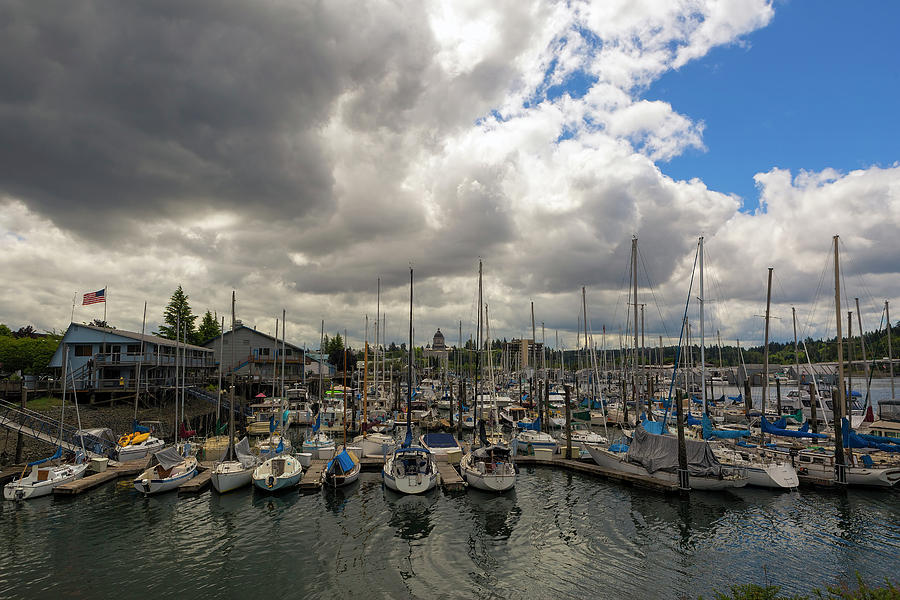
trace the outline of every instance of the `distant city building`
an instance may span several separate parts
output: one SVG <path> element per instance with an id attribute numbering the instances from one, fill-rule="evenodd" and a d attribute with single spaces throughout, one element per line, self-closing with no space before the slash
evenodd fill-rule
<path id="1" fill-rule="evenodd" d="M 435 359 L 442 364 L 438 365 L 444 369 L 449 361 L 449 354 L 450 350 L 446 345 L 444 336 L 438 327 L 438 329 L 433 337 L 431 348 L 424 348 L 424 355 L 426 359 Z"/>
<path id="2" fill-rule="evenodd" d="M 536 343 L 531 339 L 514 339 L 509 342 L 505 343 L 503 349 L 507 355 L 511 367 L 515 369 L 521 369 L 530 368 L 536 357 L 538 367 L 542 368 L 543 343 Z"/>

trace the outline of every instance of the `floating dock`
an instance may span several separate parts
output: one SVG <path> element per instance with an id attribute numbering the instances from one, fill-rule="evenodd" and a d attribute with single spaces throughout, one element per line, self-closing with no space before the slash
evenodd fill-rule
<path id="1" fill-rule="evenodd" d="M 440 483 L 445 492 L 450 492 L 464 490 L 466 485 L 456 468 L 448 462 L 437 462 L 438 469 L 440 476 Z"/>
<path id="2" fill-rule="evenodd" d="M 670 493 L 674 493 L 680 491 L 676 483 L 668 484 L 644 475 L 623 473 L 604 468 L 592 462 L 586 462 L 558 457 L 547 459 L 524 455 L 515 456 L 516 463 L 521 466 L 543 466 L 561 468 L 572 471 L 589 474 L 619 481 L 639 487 Z"/>
<path id="3" fill-rule="evenodd" d="M 303 473 L 299 486 L 300 492 L 314 492 L 321 489 L 323 472 L 327 463 L 325 460 L 314 459 L 308 468 Z"/>
<path id="4" fill-rule="evenodd" d="M 60 496 L 72 496 L 80 494 L 96 487 L 102 484 L 119 478 L 133 476 L 138 474 L 145 470 L 149 462 L 149 458 L 144 458 L 122 463 L 117 463 L 113 466 L 109 466 L 105 471 L 93 474 L 71 482 L 58 486 L 53 489 L 53 494 Z"/>
<path id="5" fill-rule="evenodd" d="M 179 486 L 178 491 L 178 495 L 190 495 L 197 494 L 205 490 L 211 484 L 211 472 L 214 462 L 210 461 L 206 462 L 201 462 L 198 468 L 199 470 L 198 475 Z"/>

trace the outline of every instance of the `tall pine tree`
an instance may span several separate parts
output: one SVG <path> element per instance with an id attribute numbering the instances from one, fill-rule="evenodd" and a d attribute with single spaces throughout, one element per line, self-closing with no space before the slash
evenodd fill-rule
<path id="1" fill-rule="evenodd" d="M 220 324 L 209 310 L 207 310 L 197 330 L 196 337 L 196 343 L 201 345 L 218 336 L 221 332 Z"/>
<path id="2" fill-rule="evenodd" d="M 186 338 L 189 343 L 194 343 L 196 335 L 194 327 L 194 322 L 198 316 L 193 315 L 188 301 L 189 297 L 184 292 L 180 284 L 171 297 L 169 302 L 164 312 L 164 324 L 159 325 L 157 335 L 169 339 L 176 339 L 176 329 L 180 314 L 180 320 L 182 332 L 186 332 Z"/>

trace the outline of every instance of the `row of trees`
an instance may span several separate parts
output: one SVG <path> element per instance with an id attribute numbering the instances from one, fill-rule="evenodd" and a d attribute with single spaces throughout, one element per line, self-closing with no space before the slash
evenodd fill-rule
<path id="1" fill-rule="evenodd" d="M 24 374 L 40 376 L 49 373 L 48 365 L 61 340 L 61 335 L 55 334 L 38 334 L 31 326 L 23 327 L 14 332 L 6 325 L 0 324 L 0 364 L 2 371 L 12 373 L 20 371 Z"/>

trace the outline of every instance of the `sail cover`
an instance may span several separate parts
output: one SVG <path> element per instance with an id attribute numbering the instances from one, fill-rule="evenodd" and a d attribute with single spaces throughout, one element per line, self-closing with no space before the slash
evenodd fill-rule
<path id="1" fill-rule="evenodd" d="M 424 443 L 430 448 L 456 448 L 460 446 L 452 434 L 442 433 L 428 433 L 423 436 Z"/>
<path id="2" fill-rule="evenodd" d="M 175 446 L 171 446 L 153 454 L 162 468 L 165 469 L 170 469 L 184 462 L 184 458 L 180 454 Z"/>
<path id="3" fill-rule="evenodd" d="M 627 453 L 627 460 L 641 465 L 651 473 L 659 471 L 675 472 L 678 468 L 678 439 L 674 436 L 650 434 L 640 425 L 635 429 L 633 438 Z M 706 442 L 690 440 L 685 440 L 689 474 L 693 476 L 719 477 L 722 472 L 722 466 L 713 454 L 712 450 Z"/>
<path id="4" fill-rule="evenodd" d="M 236 460 L 245 468 L 252 466 L 258 462 L 255 456 L 251 452 L 248 439 L 245 435 L 234 447 Z"/>
<path id="5" fill-rule="evenodd" d="M 802 431 L 798 430 L 789 430 L 776 427 L 768 421 L 765 417 L 761 417 L 760 425 L 763 433 L 785 437 L 804 438 L 827 439 L 828 435 Z"/>
<path id="6" fill-rule="evenodd" d="M 900 452 L 900 446 L 892 444 L 876 442 L 868 440 L 857 434 L 851 429 L 849 421 L 845 418 L 842 418 L 842 430 L 844 446 L 848 448 L 873 448 L 888 452 Z M 870 438 L 875 436 L 866 436 Z"/>
<path id="7" fill-rule="evenodd" d="M 713 438 L 726 439 L 735 439 L 750 436 L 751 432 L 748 430 L 714 430 L 708 415 L 704 414 L 702 419 L 703 437 L 706 440 Z"/>

